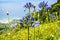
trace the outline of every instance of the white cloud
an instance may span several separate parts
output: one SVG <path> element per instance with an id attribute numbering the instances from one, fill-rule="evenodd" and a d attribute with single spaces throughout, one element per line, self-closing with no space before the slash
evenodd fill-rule
<path id="1" fill-rule="evenodd" d="M 6 20 L 0 20 L 0 23 L 8 23 L 8 21 Z"/>

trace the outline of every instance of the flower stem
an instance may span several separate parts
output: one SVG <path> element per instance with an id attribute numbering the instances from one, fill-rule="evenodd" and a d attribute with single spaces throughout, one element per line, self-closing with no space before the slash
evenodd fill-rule
<path id="1" fill-rule="evenodd" d="M 28 40 L 29 40 L 29 24 L 28 26 Z M 30 13 L 30 7 L 29 9 L 29 15 Z"/>
<path id="2" fill-rule="evenodd" d="M 35 40 L 35 26 L 34 28 L 34 40 Z"/>
<path id="3" fill-rule="evenodd" d="M 10 18 L 8 14 L 8 25 L 10 28 Z"/>

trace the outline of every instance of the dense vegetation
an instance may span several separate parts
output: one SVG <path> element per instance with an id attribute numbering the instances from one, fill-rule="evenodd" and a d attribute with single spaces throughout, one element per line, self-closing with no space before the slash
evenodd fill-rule
<path id="1" fill-rule="evenodd" d="M 0 30 L 1 28 L 0 35 L 0 40 L 60 40 L 60 28 L 59 30 L 60 26 L 60 1 L 58 0 L 57 3 L 53 4 L 50 8 L 47 3 L 48 2 L 45 3 L 44 1 L 39 3 L 39 5 L 38 5 L 40 9 L 41 10 L 36 11 L 35 7 L 36 9 L 36 5 L 33 5 L 33 4 L 29 2 L 30 3 L 25 3 L 27 4 L 23 6 L 28 9 L 29 13 L 29 14 L 21 19 L 20 19 L 17 21 L 17 20 L 7 24 L 0 24 Z M 17 22 L 17 24 L 12 26 L 13 27 L 10 27 L 11 23 L 15 24 Z M 30 13 L 31 8 L 33 8 L 34 9 L 32 13 Z M 10 15 L 8 14 L 7 14 L 8 16 Z M 9 21 L 9 20 L 8 19 L 8 21 Z"/>
<path id="2" fill-rule="evenodd" d="M 34 40 L 34 38 L 37 40 L 60 40 L 60 28 L 59 30 L 60 26 L 60 21 L 56 21 L 56 22 L 51 23 L 53 22 L 47 24 L 43 24 L 38 27 L 32 28 L 34 27 L 30 27 L 29 34 L 29 38 L 30 40 Z M 24 28 L 22 29 L 21 30 L 19 26 L 16 26 L 18 27 L 10 31 L 5 32 L 1 34 L 0 35 L 0 40 L 28 40 L 28 29 Z M 35 31 L 35 32 L 34 33 L 34 31 Z"/>

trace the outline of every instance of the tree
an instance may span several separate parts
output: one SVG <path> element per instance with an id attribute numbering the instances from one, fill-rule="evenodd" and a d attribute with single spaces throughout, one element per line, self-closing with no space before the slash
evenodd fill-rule
<path id="1" fill-rule="evenodd" d="M 60 0 L 57 1 L 57 2 L 52 5 L 52 11 L 50 12 L 57 14 L 55 15 L 59 18 L 57 19 L 60 19 Z"/>

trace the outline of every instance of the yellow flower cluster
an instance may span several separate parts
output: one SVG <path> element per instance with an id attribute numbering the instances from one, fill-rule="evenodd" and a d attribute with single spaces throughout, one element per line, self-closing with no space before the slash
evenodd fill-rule
<path id="1" fill-rule="evenodd" d="M 30 40 L 34 40 L 35 39 L 35 40 L 39 40 L 40 39 L 40 40 L 59 40 L 60 39 L 60 36 L 59 35 L 60 35 L 60 29 L 59 28 L 60 28 L 59 24 L 60 25 L 59 22 L 49 23 L 48 24 L 42 24 L 39 27 L 30 27 L 30 29 L 29 29 L 29 38 Z M 27 28 L 22 28 L 22 29 L 20 29 L 18 27 L 14 29 L 13 30 L 6 33 L 4 33 L 0 35 L 0 40 L 28 40 L 28 29 Z M 18 29 L 17 28 L 18 28 Z M 18 31 L 17 31 L 18 30 Z"/>

